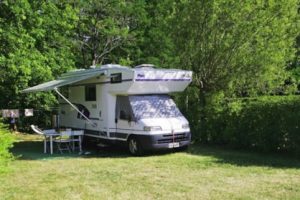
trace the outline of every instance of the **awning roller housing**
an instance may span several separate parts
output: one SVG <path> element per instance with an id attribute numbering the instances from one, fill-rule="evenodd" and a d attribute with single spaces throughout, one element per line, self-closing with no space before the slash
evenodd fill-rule
<path id="1" fill-rule="evenodd" d="M 67 73 L 62 75 L 59 79 L 51 81 L 37 85 L 33 87 L 28 88 L 22 91 L 22 93 L 29 93 L 34 92 L 49 91 L 53 90 L 56 88 L 62 87 L 68 85 L 78 82 L 94 77 L 107 74 L 106 73 L 106 70 L 100 69 L 93 69 L 95 70 L 91 70 L 89 73 L 85 73 L 84 70 L 83 70 L 72 72 Z M 71 76 L 68 74 L 72 74 Z"/>

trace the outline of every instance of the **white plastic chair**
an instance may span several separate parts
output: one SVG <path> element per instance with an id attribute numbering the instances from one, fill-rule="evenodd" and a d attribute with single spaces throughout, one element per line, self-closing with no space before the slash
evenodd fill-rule
<path id="1" fill-rule="evenodd" d="M 68 151 L 70 154 L 71 150 L 71 143 L 73 140 L 71 137 L 71 135 L 72 131 L 68 130 L 66 131 L 64 131 L 60 132 L 60 133 L 59 137 L 53 140 L 57 145 L 57 147 L 61 154 L 63 154 L 63 151 Z"/>
<path id="2" fill-rule="evenodd" d="M 39 126 L 32 125 L 30 126 L 33 131 L 38 134 L 44 136 L 44 153 L 47 153 L 47 142 L 48 142 L 50 137 L 46 135 L 49 134 L 56 133 L 56 131 L 54 129 L 42 130 L 37 127 Z"/>
<path id="3" fill-rule="evenodd" d="M 75 151 L 75 149 L 79 149 L 80 152 L 82 152 L 82 137 L 84 133 L 84 131 L 82 130 L 76 130 L 72 131 L 71 137 L 72 139 L 72 151 Z"/>

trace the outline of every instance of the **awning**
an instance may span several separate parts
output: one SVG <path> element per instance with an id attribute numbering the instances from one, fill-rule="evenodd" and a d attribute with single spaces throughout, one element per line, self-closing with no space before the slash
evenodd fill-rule
<path id="1" fill-rule="evenodd" d="M 105 69 L 97 68 L 96 69 L 82 70 L 78 70 L 69 72 L 62 75 L 59 79 L 40 84 L 33 87 L 28 88 L 22 91 L 22 93 L 38 92 L 43 91 L 48 91 L 53 90 L 72 107 L 81 115 L 91 124 L 95 127 L 97 125 L 94 123 L 86 116 L 71 102 L 58 91 L 58 88 L 64 86 L 79 82 L 84 80 L 103 75 L 107 75 L 107 71 Z"/>
<path id="2" fill-rule="evenodd" d="M 22 91 L 22 93 L 38 92 L 43 91 L 48 91 L 53 90 L 60 87 L 73 84 L 74 83 L 82 81 L 97 76 L 106 74 L 106 70 L 100 69 L 94 69 L 92 70 L 88 70 L 88 72 L 87 74 L 87 70 L 85 70 L 73 71 L 62 75 L 59 79 L 47 82 L 37 85 L 33 87 L 28 88 Z"/>

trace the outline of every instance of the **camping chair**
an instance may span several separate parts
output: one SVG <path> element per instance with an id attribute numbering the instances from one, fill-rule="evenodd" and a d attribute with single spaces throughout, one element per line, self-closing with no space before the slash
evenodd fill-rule
<path id="1" fill-rule="evenodd" d="M 54 129 L 42 130 L 37 127 L 39 126 L 32 125 L 30 126 L 33 131 L 38 134 L 44 136 L 44 153 L 47 153 L 47 142 L 48 142 L 50 137 L 46 134 L 53 134 L 57 132 Z"/>
<path id="2" fill-rule="evenodd" d="M 71 153 L 71 143 L 73 140 L 71 137 L 71 133 L 73 133 L 69 130 L 65 131 L 60 132 L 60 133 L 59 137 L 53 140 L 57 145 L 58 149 L 61 154 L 63 154 L 63 151 L 69 151 L 67 152 Z"/>
<path id="3" fill-rule="evenodd" d="M 83 134 L 83 130 L 75 130 L 71 132 L 73 133 L 71 135 L 72 141 L 72 151 L 75 151 L 75 149 L 79 149 L 80 153 L 82 151 L 82 147 L 81 142 L 82 144 L 82 138 L 81 138 Z"/>

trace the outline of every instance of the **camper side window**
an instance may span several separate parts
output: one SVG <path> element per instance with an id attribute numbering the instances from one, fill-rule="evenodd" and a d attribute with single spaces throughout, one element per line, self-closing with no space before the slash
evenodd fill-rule
<path id="1" fill-rule="evenodd" d="M 111 74 L 111 83 L 121 83 L 122 81 L 122 73 L 114 73 L 116 74 Z"/>
<path id="2" fill-rule="evenodd" d="M 88 101 L 96 101 L 96 87 L 95 85 L 91 85 L 89 86 L 85 86 L 85 100 Z"/>

